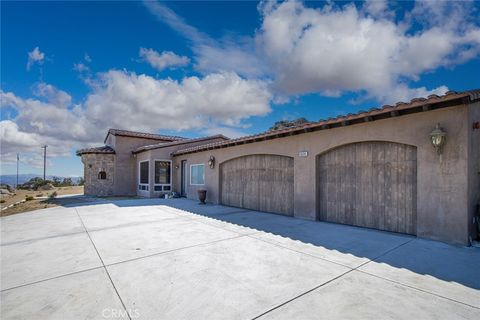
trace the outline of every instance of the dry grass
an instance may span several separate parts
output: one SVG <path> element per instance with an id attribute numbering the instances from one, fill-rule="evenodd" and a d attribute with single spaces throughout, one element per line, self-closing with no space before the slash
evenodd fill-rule
<path id="1" fill-rule="evenodd" d="M 57 191 L 57 195 L 79 194 L 84 194 L 84 187 L 82 186 L 71 186 L 69 187 L 60 187 L 53 190 L 48 191 L 48 193 L 50 193 L 54 191 Z"/>
<path id="2" fill-rule="evenodd" d="M 49 203 L 48 200 L 34 200 L 30 201 L 27 201 L 1 211 L 0 216 L 6 216 L 24 212 L 53 207 L 57 206 L 57 205 L 53 203 Z"/>
<path id="3" fill-rule="evenodd" d="M 13 214 L 46 208 L 84 202 L 86 201 L 79 198 L 68 198 L 64 199 L 60 198 L 55 199 L 33 200 L 20 203 L 14 206 L 1 211 L 0 216 L 7 216 Z M 6 201 L 0 205 L 3 208 L 23 200 L 27 197 L 35 197 L 40 194 L 47 197 L 55 191 L 58 195 L 79 194 L 83 194 L 83 186 L 73 186 L 71 187 L 59 187 L 51 190 L 39 191 L 17 190 L 14 195 L 1 195 L 1 199 Z"/>

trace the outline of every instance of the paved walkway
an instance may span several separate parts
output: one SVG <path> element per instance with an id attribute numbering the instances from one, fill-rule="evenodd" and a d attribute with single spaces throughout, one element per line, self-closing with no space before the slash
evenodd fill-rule
<path id="1" fill-rule="evenodd" d="M 99 201 L 68 208 L 60 207 L 9 216 L 1 218 L 1 319 L 8 319 L 317 319 L 480 319 L 480 250 L 476 248 L 453 247 L 442 243 L 417 239 L 412 237 L 340 225 L 308 221 L 236 208 L 210 205 L 202 206 L 193 201 L 181 199 L 136 199 L 119 201 Z"/>

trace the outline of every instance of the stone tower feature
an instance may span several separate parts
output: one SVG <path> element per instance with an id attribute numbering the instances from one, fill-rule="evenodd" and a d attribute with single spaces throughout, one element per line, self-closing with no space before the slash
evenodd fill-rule
<path id="1" fill-rule="evenodd" d="M 102 147 L 92 148 L 78 150 L 77 155 L 81 157 L 81 160 L 84 165 L 84 178 L 85 182 L 84 187 L 84 191 L 85 195 L 106 196 L 114 195 L 114 174 L 115 150 L 107 145 Z"/>

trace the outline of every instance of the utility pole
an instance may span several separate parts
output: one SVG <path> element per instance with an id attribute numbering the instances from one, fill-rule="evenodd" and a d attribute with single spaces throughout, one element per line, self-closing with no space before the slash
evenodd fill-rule
<path id="1" fill-rule="evenodd" d="M 17 153 L 17 164 L 16 179 L 16 188 L 15 186 L 16 190 L 18 188 L 19 178 L 19 153 Z"/>
<path id="2" fill-rule="evenodd" d="M 46 180 L 46 150 L 48 146 L 46 145 L 42 146 L 42 147 L 44 150 L 44 167 L 43 180 Z"/>

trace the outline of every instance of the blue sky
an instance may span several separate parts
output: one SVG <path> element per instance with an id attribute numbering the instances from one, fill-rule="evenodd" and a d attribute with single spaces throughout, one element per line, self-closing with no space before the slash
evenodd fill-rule
<path id="1" fill-rule="evenodd" d="M 480 46 L 479 2 L 436 1 L 294 2 L 184 2 L 32 2 L 2 1 L 1 6 L 1 94 L 2 174 L 15 173 L 15 153 L 20 152 L 22 173 L 42 173 L 42 144 L 49 145 L 48 174 L 67 176 L 83 174 L 82 164 L 73 150 L 86 146 L 101 145 L 107 129 L 111 127 L 192 137 L 220 133 L 233 137 L 265 131 L 277 120 L 305 117 L 312 121 L 434 93 L 442 94 L 447 90 L 462 91 L 480 87 L 478 75 Z"/>

